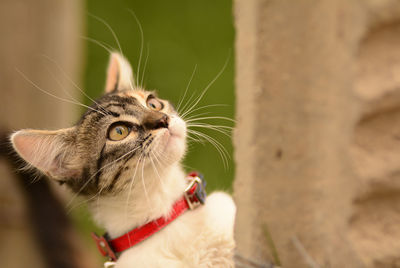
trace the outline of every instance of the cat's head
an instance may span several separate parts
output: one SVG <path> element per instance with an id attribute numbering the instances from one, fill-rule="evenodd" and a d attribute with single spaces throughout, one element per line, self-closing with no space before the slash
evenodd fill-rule
<path id="1" fill-rule="evenodd" d="M 60 182 L 68 185 L 74 191 L 81 194 L 103 194 L 116 193 L 126 185 L 138 171 L 139 165 L 147 166 L 154 165 L 166 167 L 180 161 L 186 150 L 186 125 L 168 101 L 160 99 L 154 93 L 135 87 L 131 68 L 127 60 L 117 53 L 113 53 L 110 60 L 106 81 L 105 94 L 90 107 L 74 127 L 52 131 L 25 129 L 12 134 L 11 140 L 16 152 L 31 166 Z"/>

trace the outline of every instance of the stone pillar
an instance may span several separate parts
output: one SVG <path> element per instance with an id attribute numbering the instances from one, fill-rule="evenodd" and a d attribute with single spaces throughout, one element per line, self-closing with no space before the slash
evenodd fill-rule
<path id="1" fill-rule="evenodd" d="M 76 118 L 74 111 L 78 111 L 76 106 L 45 94 L 24 79 L 24 75 L 39 87 L 53 94 L 63 98 L 69 98 L 63 88 L 73 96 L 79 99 L 80 94 L 52 61 L 57 62 L 72 79 L 77 82 L 80 78 L 82 62 L 82 41 L 80 37 L 83 27 L 82 22 L 84 14 L 80 0 L 33 0 L 1 0 L 0 5 L 0 31 L 1 35 L 0 50 L 0 79 L 1 83 L 0 92 L 0 137 L 4 131 L 11 131 L 23 128 L 45 128 L 54 129 L 70 125 Z M 52 252 L 40 252 L 41 245 L 35 238 L 35 232 L 46 232 L 46 230 L 33 230 L 33 225 L 29 215 L 28 207 L 32 207 L 27 201 L 32 202 L 36 201 L 25 197 L 26 193 L 21 188 L 10 164 L 4 155 L 0 155 L 0 234 L 1 238 L 0 249 L 0 266 L 9 268 L 32 267 L 48 267 L 48 262 L 42 255 L 66 255 L 57 248 Z M 80 258 L 79 263 L 87 263 L 89 258 Z M 0 147 L 4 146 L 3 139 Z M 56 215 L 47 215 L 51 217 Z"/>
<path id="2" fill-rule="evenodd" d="M 280 260 L 282 267 L 397 267 L 400 256 L 400 194 L 400 93 L 400 6 L 398 1 L 367 1 L 347 0 L 329 1 L 235 0 L 236 46 L 236 64 L 237 126 L 234 138 L 237 169 L 234 191 L 238 210 L 235 234 L 240 255 L 262 263 Z"/>

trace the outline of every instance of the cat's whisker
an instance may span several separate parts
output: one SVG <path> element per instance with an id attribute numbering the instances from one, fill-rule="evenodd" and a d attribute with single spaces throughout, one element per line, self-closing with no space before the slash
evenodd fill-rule
<path id="1" fill-rule="evenodd" d="M 142 153 L 139 157 L 138 161 L 137 161 L 135 169 L 130 183 L 129 188 L 128 194 L 126 202 L 125 213 L 126 220 L 130 219 L 129 218 L 128 214 L 129 215 L 128 211 L 129 207 L 130 198 L 132 190 L 133 183 L 136 176 L 136 173 L 139 165 L 142 159 L 142 157 L 144 154 Z M 131 241 L 129 236 L 128 235 L 129 243 L 130 245 L 131 243 Z"/>
<path id="2" fill-rule="evenodd" d="M 118 47 L 119 51 L 121 55 L 124 55 L 121 45 L 117 36 L 115 32 L 109 24 L 103 19 L 99 17 L 89 13 L 89 17 L 90 16 L 101 22 L 102 24 L 106 26 L 111 33 Z M 131 79 L 129 79 L 129 84 L 130 82 L 131 89 L 134 89 L 134 85 L 132 83 Z"/>
<path id="3" fill-rule="evenodd" d="M 161 168 L 164 164 L 165 165 L 164 161 L 163 163 L 161 159 L 159 159 L 161 152 L 153 152 L 153 150 L 151 151 L 152 155 L 156 158 L 155 159 Z"/>
<path id="4" fill-rule="evenodd" d="M 219 153 L 223 162 L 224 167 L 227 168 L 228 166 L 229 153 L 228 152 L 222 144 L 214 138 L 204 133 L 197 131 L 188 129 L 188 133 L 192 133 L 192 134 L 200 137 L 206 139 L 209 143 L 213 145 Z"/>
<path id="5" fill-rule="evenodd" d="M 107 28 L 111 33 L 114 39 L 115 40 L 118 47 L 120 53 L 123 55 L 122 48 L 120 44 L 119 40 L 115 32 L 109 24 L 103 19 L 93 14 L 89 13 L 88 14 L 89 16 L 97 20 L 103 24 L 103 25 L 107 27 Z"/>
<path id="6" fill-rule="evenodd" d="M 197 91 L 194 91 L 186 102 L 184 106 L 181 110 L 182 110 L 182 114 L 186 114 L 191 112 L 189 111 L 194 108 L 196 108 L 191 106 L 193 103 L 193 101 L 194 103 L 197 97 L 198 99 Z"/>
<path id="7" fill-rule="evenodd" d="M 196 111 L 212 107 L 223 106 L 228 106 L 230 105 L 222 104 L 209 104 L 211 105 L 207 105 L 199 107 L 193 110 L 188 113 L 187 112 L 183 114 L 181 114 L 181 118 L 184 119 L 185 119 L 187 115 L 188 116 L 195 112 Z"/>
<path id="8" fill-rule="evenodd" d="M 90 179 L 88 181 L 87 179 L 87 183 L 86 181 L 85 184 L 81 187 L 79 191 L 72 196 L 70 200 L 66 205 L 67 210 L 70 207 L 74 201 L 79 195 L 82 191 L 89 183 L 92 180 Z M 98 195 L 97 193 L 95 196 Z M 71 209 L 72 211 L 72 208 Z"/>
<path id="9" fill-rule="evenodd" d="M 185 112 L 189 112 L 197 106 L 197 105 L 202 99 L 207 92 L 208 90 L 222 74 L 225 70 L 228 64 L 230 57 L 228 57 L 224 64 L 222 68 L 217 74 L 205 88 L 202 93 L 201 93 L 197 99 L 197 100 L 195 99 L 194 103 L 192 103 L 188 106 L 190 107 L 188 111 Z"/>
<path id="10" fill-rule="evenodd" d="M 187 170 L 192 170 L 193 171 L 197 169 L 193 167 L 188 165 L 182 164 L 180 165 Z"/>
<path id="11" fill-rule="evenodd" d="M 164 166 L 168 166 L 170 163 L 171 161 L 172 163 L 173 159 L 171 159 L 171 157 L 167 155 L 163 152 L 160 152 L 159 155 L 160 160 L 163 164 Z"/>
<path id="12" fill-rule="evenodd" d="M 203 128 L 213 130 L 223 134 L 228 137 L 231 137 L 231 132 L 229 131 L 233 128 L 231 128 L 228 130 L 229 127 L 222 126 L 218 126 L 206 124 L 190 124 L 192 125 L 188 125 L 188 127 L 201 128 Z"/>
<path id="13" fill-rule="evenodd" d="M 99 191 L 95 194 L 93 198 L 97 197 L 95 196 L 100 197 L 102 192 L 103 192 L 103 190 L 107 188 L 109 185 L 102 185 Z"/>
<path id="14" fill-rule="evenodd" d="M 202 113 L 197 114 L 187 117 L 188 118 L 183 118 L 185 121 L 186 122 L 189 120 L 197 118 L 201 116 L 208 115 L 212 112 L 204 112 Z"/>
<path id="15" fill-rule="evenodd" d="M 45 68 L 47 72 L 51 77 L 58 85 L 67 96 L 72 100 L 77 102 L 79 101 L 75 99 L 74 96 L 71 95 L 69 91 L 65 89 L 65 87 L 62 83 L 55 75 L 50 69 L 48 66 L 45 66 Z"/>
<path id="16" fill-rule="evenodd" d="M 151 209 L 151 203 L 149 198 L 148 191 L 147 192 L 144 176 L 144 167 L 145 161 L 143 161 L 141 171 L 141 176 L 142 184 L 145 196 L 149 209 Z"/>
<path id="17" fill-rule="evenodd" d="M 196 64 L 190 78 L 183 95 L 180 99 L 179 103 L 178 101 L 177 109 L 176 109 L 178 112 L 179 114 L 180 108 L 185 98 L 192 81 L 194 77 L 195 73 L 197 69 L 197 64 Z"/>
<path id="18" fill-rule="evenodd" d="M 28 82 L 37 89 L 41 91 L 43 93 L 59 100 L 62 101 L 73 104 L 81 106 L 89 109 L 100 113 L 104 115 L 106 115 L 106 114 L 89 106 L 86 105 L 79 102 L 75 102 L 75 101 L 59 97 L 45 90 L 40 87 L 30 79 L 21 71 L 17 68 L 16 67 L 16 71 Z"/>
<path id="19" fill-rule="evenodd" d="M 98 103 L 87 94 L 86 94 L 84 90 L 83 90 L 69 77 L 65 71 L 55 60 L 44 54 L 41 55 L 41 56 L 54 64 L 56 67 L 73 86 L 77 89 L 85 96 L 90 100 L 96 104 L 104 113 L 108 114 L 108 112 L 101 107 Z"/>
<path id="20" fill-rule="evenodd" d="M 100 195 L 98 194 L 96 194 L 78 203 L 73 206 L 70 207 L 66 212 L 67 216 L 68 215 L 75 209 L 85 204 L 90 202 L 90 201 L 94 199 L 98 196 Z"/>
<path id="21" fill-rule="evenodd" d="M 143 89 L 144 85 L 144 81 L 146 69 L 149 56 L 149 45 L 147 44 L 146 56 L 144 65 L 143 70 L 142 78 L 141 79 L 140 84 Z"/>
<path id="22" fill-rule="evenodd" d="M 221 143 L 214 138 L 204 133 L 194 130 L 189 130 L 189 134 L 190 133 L 199 137 L 202 138 L 206 139 L 209 142 L 216 147 L 217 150 L 222 153 L 221 158 L 223 155 L 223 158 L 227 160 L 229 157 L 228 151 L 225 148 Z"/>
<path id="23" fill-rule="evenodd" d="M 140 163 L 141 163 L 142 160 L 144 160 L 144 155 L 145 154 L 141 153 L 137 161 L 135 169 L 133 173 L 129 189 L 129 191 L 126 204 L 128 205 L 126 206 L 128 206 L 130 198 L 130 195 L 132 190 L 132 186 L 135 178 L 136 178 L 136 174 Z"/>
<path id="24" fill-rule="evenodd" d="M 168 159 L 164 159 L 166 158 L 165 155 L 164 156 L 162 152 L 155 152 L 153 155 L 155 156 L 157 161 L 161 167 L 164 166 L 168 166 L 168 162 L 167 164 L 166 160 L 170 160 Z"/>
<path id="25" fill-rule="evenodd" d="M 101 47 L 107 51 L 107 52 L 111 54 L 114 50 L 114 48 L 110 45 L 102 41 L 96 40 L 96 39 L 85 36 L 80 36 L 80 38 L 81 38 L 88 41 L 93 43 Z"/>
<path id="26" fill-rule="evenodd" d="M 165 166 L 171 165 L 169 164 L 175 160 L 171 158 L 172 157 L 165 154 L 167 153 L 163 152 L 159 152 L 160 160 L 161 160 L 165 161 L 163 162 Z"/>
<path id="27" fill-rule="evenodd" d="M 107 43 L 99 41 L 95 39 L 89 37 L 83 36 L 80 37 L 86 40 L 90 41 L 98 45 L 103 48 L 111 54 L 113 53 L 114 48 L 107 44 Z M 129 82 L 132 90 L 134 87 L 131 80 L 129 80 Z"/>
<path id="28" fill-rule="evenodd" d="M 142 26 L 139 20 L 133 10 L 129 9 L 128 8 L 128 12 L 132 15 L 136 22 L 138 26 L 140 33 L 141 43 L 140 48 L 140 52 L 138 64 L 137 71 L 137 81 L 140 81 L 140 70 L 142 58 L 144 45 L 144 35 Z M 136 86 L 140 86 L 137 84 L 136 82 Z"/>
<path id="29" fill-rule="evenodd" d="M 228 130 L 233 130 L 234 128 L 230 126 L 222 125 L 216 125 L 204 123 L 197 123 L 193 124 L 191 123 L 186 125 L 189 127 L 192 126 L 208 126 L 215 127 Z"/>
<path id="30" fill-rule="evenodd" d="M 159 173 L 155 163 L 154 162 L 153 158 L 150 158 L 151 163 L 155 172 L 155 173 L 159 179 L 160 184 L 161 184 L 163 189 L 165 189 L 165 186 L 163 181 Z M 151 151 L 151 153 L 156 161 L 159 162 L 159 160 L 158 160 L 156 155 Z"/>
<path id="31" fill-rule="evenodd" d="M 214 119 L 218 119 L 230 121 L 234 123 L 236 123 L 236 120 L 233 119 L 228 117 L 220 116 L 209 116 L 207 117 L 203 117 L 193 118 L 185 121 L 188 123 L 202 120 Z"/>
<path id="32" fill-rule="evenodd" d="M 165 167 L 169 165 L 171 163 L 168 163 L 174 160 L 170 158 L 162 152 L 160 150 L 159 152 L 155 152 L 152 154 L 156 157 L 155 158 L 161 167 Z"/>
<path id="33" fill-rule="evenodd" d="M 187 137 L 190 141 L 194 141 L 195 143 L 199 143 L 204 144 L 204 140 L 198 139 L 192 136 L 188 135 Z"/>
<path id="34" fill-rule="evenodd" d="M 188 111 L 191 109 L 191 105 L 192 101 L 194 101 L 196 99 L 197 95 L 196 94 L 196 90 L 189 98 L 186 102 L 182 109 L 180 110 L 182 110 L 181 114 L 185 114 L 191 111 Z"/>

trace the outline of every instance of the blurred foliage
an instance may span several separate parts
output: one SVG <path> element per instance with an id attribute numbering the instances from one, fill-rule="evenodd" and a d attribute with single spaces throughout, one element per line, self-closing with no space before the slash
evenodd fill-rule
<path id="1" fill-rule="evenodd" d="M 233 69 L 234 61 L 233 54 L 234 34 L 232 12 L 232 4 L 230 0 L 203 0 L 199 1 L 181 0 L 169 1 L 159 0 L 139 1 L 117 0 L 111 1 L 101 0 L 87 0 L 87 31 L 86 36 L 107 44 L 118 50 L 118 45 L 110 30 L 101 20 L 103 20 L 112 27 L 121 45 L 123 54 L 129 59 L 133 66 L 135 74 L 139 76 L 139 80 L 143 79 L 145 88 L 151 90 L 155 89 L 161 98 L 167 99 L 177 105 L 185 90 L 195 67 L 197 68 L 184 103 L 188 103 L 189 99 L 193 96 L 192 100 L 197 99 L 200 94 L 222 69 L 227 60 L 227 67 L 213 84 L 200 102 L 198 107 L 213 104 L 224 104 L 224 106 L 214 106 L 199 110 L 195 114 L 208 113 L 202 116 L 225 116 L 233 119 L 234 109 L 234 102 Z M 219 189 L 230 191 L 234 172 L 231 139 L 215 131 L 204 129 L 197 129 L 209 135 L 221 143 L 229 153 L 229 168 L 224 168 L 223 163 L 216 149 L 211 144 L 190 143 L 189 150 L 184 162 L 187 170 L 197 170 L 204 174 L 208 184 L 208 191 Z M 101 96 L 105 81 L 105 75 L 109 54 L 102 46 L 92 41 L 87 40 L 85 84 L 85 88 L 90 96 L 96 97 Z M 230 121 L 222 120 L 203 120 L 205 122 L 217 125 L 233 125 Z M 135 14 L 143 29 L 144 35 L 142 55 L 140 52 L 142 40 L 138 24 L 131 12 Z"/>

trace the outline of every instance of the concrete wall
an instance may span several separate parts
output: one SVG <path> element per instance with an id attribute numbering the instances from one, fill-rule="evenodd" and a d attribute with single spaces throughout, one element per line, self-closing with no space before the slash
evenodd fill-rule
<path id="1" fill-rule="evenodd" d="M 63 91 L 58 82 L 54 80 L 51 73 L 57 77 L 69 92 L 78 92 L 66 79 L 54 64 L 45 59 L 42 54 L 46 55 L 58 63 L 73 80 L 79 80 L 81 61 L 81 41 L 79 37 L 82 26 L 83 9 L 79 1 L 64 0 L 60 1 L 46 0 L 1 0 L 0 5 L 0 31 L 1 35 L 0 50 L 1 63 L 0 68 L 0 131 L 15 130 L 22 128 L 50 128 L 54 129 L 68 125 L 76 118 L 73 111 L 77 111 L 76 106 L 58 100 L 43 93 L 25 80 L 21 74 L 15 70 L 18 69 L 31 80 L 46 91 L 61 97 L 69 97 Z M 45 261 L 40 251 L 40 246 L 36 240 L 28 214 L 26 200 L 11 167 L 4 158 L 0 158 L 0 234 L 1 238 L 0 249 L 0 266 L 10 268 L 33 267 L 37 268 L 46 267 Z M 71 93 L 76 96 L 80 95 Z"/>
<path id="2" fill-rule="evenodd" d="M 400 267 L 400 46 L 400 2 L 388 0 L 287 1 L 277 0 L 236 0 L 234 9 L 237 34 L 236 43 L 236 63 L 237 125 L 235 137 L 237 173 L 234 188 L 238 211 L 235 234 L 240 255 L 261 262 L 274 262 L 272 239 L 283 267 Z"/>

